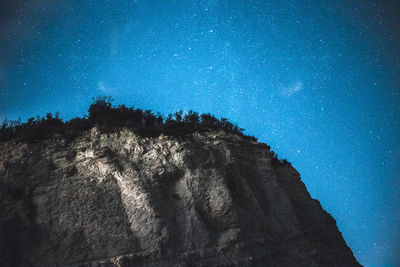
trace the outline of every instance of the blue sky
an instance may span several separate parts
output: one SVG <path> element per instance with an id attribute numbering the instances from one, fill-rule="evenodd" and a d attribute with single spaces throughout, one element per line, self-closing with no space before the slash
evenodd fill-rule
<path id="1" fill-rule="evenodd" d="M 83 1 L 61 0 L 8 0 L 0 2 L 0 120 L 23 118 L 59 111 L 64 120 L 85 114 L 93 96 L 110 95 L 119 103 L 161 112 L 165 114 L 180 110 L 194 110 L 228 118 L 270 146 L 282 158 L 287 158 L 300 173 L 309 191 L 337 221 L 339 229 L 360 263 L 366 266 L 393 266 L 400 261 L 400 133 L 399 129 L 400 101 L 400 3 L 395 1 L 274 1 L 229 1 L 207 0 L 202 1 L 140 0 L 135 1 L 109 0 Z"/>

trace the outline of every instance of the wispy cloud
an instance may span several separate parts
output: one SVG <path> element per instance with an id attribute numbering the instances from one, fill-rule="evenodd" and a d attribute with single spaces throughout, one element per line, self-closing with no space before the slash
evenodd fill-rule
<path id="1" fill-rule="evenodd" d="M 297 81 L 297 82 L 289 86 L 283 87 L 282 87 L 281 91 L 281 95 L 285 97 L 290 97 L 297 93 L 303 89 L 303 83 L 301 81 Z"/>
<path id="2" fill-rule="evenodd" d="M 98 84 L 98 90 L 102 92 L 108 92 L 109 90 L 109 89 L 105 84 L 103 81 L 99 81 Z"/>

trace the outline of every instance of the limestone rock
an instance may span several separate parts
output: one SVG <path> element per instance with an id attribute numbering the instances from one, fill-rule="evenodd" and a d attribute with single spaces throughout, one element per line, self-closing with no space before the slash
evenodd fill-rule
<path id="1" fill-rule="evenodd" d="M 295 169 L 289 164 L 272 164 L 272 155 L 267 145 L 230 133 L 213 131 L 193 134 L 181 138 L 169 136 L 142 137 L 125 128 L 109 133 L 92 128 L 72 140 L 64 139 L 62 135 L 54 135 L 43 141 L 31 142 L 16 139 L 0 143 L 0 266 L 360 266 L 340 234 L 333 218 L 322 209 L 318 201 L 311 198 Z"/>

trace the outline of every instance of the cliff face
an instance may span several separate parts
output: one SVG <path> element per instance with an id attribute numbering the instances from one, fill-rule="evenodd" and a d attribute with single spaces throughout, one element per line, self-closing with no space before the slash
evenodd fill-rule
<path id="1" fill-rule="evenodd" d="M 343 239 L 333 218 L 322 209 L 318 201 L 311 198 L 295 169 L 288 164 L 273 164 L 271 154 L 266 145 L 232 134 L 217 132 L 196 133 L 184 138 L 162 136 L 150 138 L 140 137 L 130 130 L 122 129 L 113 133 L 102 133 L 95 127 L 72 140 L 66 140 L 60 135 L 54 135 L 43 141 L 29 142 L 14 140 L 0 143 L 0 266 L 359 266 Z"/>

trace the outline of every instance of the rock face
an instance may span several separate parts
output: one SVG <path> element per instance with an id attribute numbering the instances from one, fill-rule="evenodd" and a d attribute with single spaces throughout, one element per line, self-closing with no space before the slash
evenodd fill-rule
<path id="1" fill-rule="evenodd" d="M 41 141 L 29 142 L 14 140 L 0 143 L 0 266 L 359 266 L 338 230 L 334 219 L 322 209 L 318 201 L 311 198 L 295 169 L 289 164 L 273 164 L 272 155 L 267 145 L 223 131 L 197 133 L 184 137 L 161 136 L 157 137 L 142 137 L 125 128 L 108 134 L 94 128 L 69 141 L 60 135 L 54 135 Z"/>

